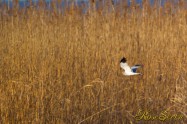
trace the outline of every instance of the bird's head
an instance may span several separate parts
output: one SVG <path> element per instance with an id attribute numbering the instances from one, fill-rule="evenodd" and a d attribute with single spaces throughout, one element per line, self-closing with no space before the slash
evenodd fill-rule
<path id="1" fill-rule="evenodd" d="M 120 62 L 120 63 L 123 62 L 121 63 L 126 63 L 126 61 L 127 61 L 125 57 L 123 57 Z"/>

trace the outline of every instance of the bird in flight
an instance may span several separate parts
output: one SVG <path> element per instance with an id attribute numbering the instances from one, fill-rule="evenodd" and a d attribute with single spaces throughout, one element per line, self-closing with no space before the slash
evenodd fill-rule
<path id="1" fill-rule="evenodd" d="M 137 73 L 136 70 L 141 67 L 143 66 L 141 65 L 135 65 L 131 67 L 127 64 L 127 61 L 125 57 L 123 57 L 120 62 L 120 66 L 123 70 L 124 68 L 124 70 L 123 74 L 127 76 L 136 75 L 143 75 L 141 73 Z"/>

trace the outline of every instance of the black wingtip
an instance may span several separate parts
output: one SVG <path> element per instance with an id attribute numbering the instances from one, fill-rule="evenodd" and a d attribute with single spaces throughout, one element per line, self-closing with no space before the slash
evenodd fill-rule
<path id="1" fill-rule="evenodd" d="M 121 63 L 126 63 L 126 61 L 127 61 L 125 57 L 123 57 L 120 62 L 120 63 L 123 62 Z"/>
<path id="2" fill-rule="evenodd" d="M 143 67 L 143 65 L 141 64 L 137 64 L 133 66 L 138 66 Z"/>

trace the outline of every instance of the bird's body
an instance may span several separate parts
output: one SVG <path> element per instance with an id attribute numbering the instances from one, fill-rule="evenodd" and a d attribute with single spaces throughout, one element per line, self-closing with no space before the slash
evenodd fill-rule
<path id="1" fill-rule="evenodd" d="M 124 70 L 123 74 L 127 76 L 136 75 L 141 75 L 141 73 L 136 73 L 136 70 L 142 66 L 140 65 L 135 65 L 131 67 L 127 64 L 127 62 L 126 58 L 123 57 L 120 62 L 120 65 L 123 70 L 124 68 Z"/>

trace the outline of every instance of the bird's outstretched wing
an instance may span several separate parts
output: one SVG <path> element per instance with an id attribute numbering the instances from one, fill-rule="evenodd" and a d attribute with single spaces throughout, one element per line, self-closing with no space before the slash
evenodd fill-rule
<path id="1" fill-rule="evenodd" d="M 125 63 L 121 62 L 120 64 L 121 68 L 125 70 L 125 72 L 131 72 L 131 68 L 129 67 L 127 63 Z"/>
<path id="2" fill-rule="evenodd" d="M 134 72 L 135 73 L 138 68 L 142 67 L 142 65 L 135 65 L 131 67 L 132 72 Z"/>

